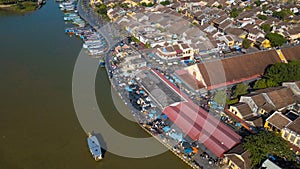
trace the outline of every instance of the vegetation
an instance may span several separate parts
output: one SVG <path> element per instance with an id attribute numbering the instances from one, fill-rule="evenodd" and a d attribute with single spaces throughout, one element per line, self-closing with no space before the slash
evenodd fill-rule
<path id="1" fill-rule="evenodd" d="M 300 80 L 300 60 L 296 60 L 298 61 L 293 61 L 286 64 L 287 63 L 277 63 L 268 68 L 265 73 L 263 79 L 257 80 L 254 85 L 253 88 L 254 89 L 260 89 L 264 88 L 271 87 L 279 86 L 282 82 L 291 81 L 296 81 Z"/>
<path id="2" fill-rule="evenodd" d="M 107 6 L 103 4 L 100 4 L 96 6 L 96 10 L 98 14 L 99 13 L 101 15 L 102 19 L 107 20 L 109 20 L 109 17 L 107 15 Z"/>
<path id="3" fill-rule="evenodd" d="M 251 45 L 251 41 L 250 41 L 247 39 L 243 39 L 242 43 L 242 47 L 246 49 L 248 49 Z"/>
<path id="4" fill-rule="evenodd" d="M 263 5 L 262 6 L 262 10 L 265 12 L 267 9 L 267 5 L 265 4 Z"/>
<path id="5" fill-rule="evenodd" d="M 148 3 L 148 4 L 144 2 L 140 3 L 140 5 L 147 7 L 151 7 L 155 5 L 154 3 Z"/>
<path id="6" fill-rule="evenodd" d="M 246 136 L 244 145 L 243 145 L 246 150 L 248 150 L 251 155 L 250 158 L 252 162 L 253 167 L 258 165 L 262 163 L 263 160 L 267 159 L 270 154 L 273 155 L 284 158 L 288 160 L 292 160 L 296 159 L 292 151 L 290 150 L 288 145 L 286 141 L 281 138 L 280 135 L 276 134 L 272 132 L 265 131 L 261 131 L 261 132 L 255 135 Z"/>
<path id="7" fill-rule="evenodd" d="M 255 0 L 257 1 L 254 1 L 254 4 L 257 6 L 259 6 L 263 3 L 259 0 Z"/>
<path id="8" fill-rule="evenodd" d="M 259 13 L 258 18 L 262 20 L 267 20 L 267 16 L 266 15 L 262 15 L 260 14 Z"/>
<path id="9" fill-rule="evenodd" d="M 289 9 L 282 9 L 281 11 L 277 12 L 278 11 L 273 11 L 273 16 L 282 20 L 288 16 L 289 15 L 293 15 L 293 11 L 292 13 Z"/>
<path id="10" fill-rule="evenodd" d="M 265 23 L 261 25 L 261 29 L 266 33 L 267 33 L 271 32 L 272 28 L 270 24 L 266 23 Z"/>
<path id="11" fill-rule="evenodd" d="M 283 36 L 281 34 L 275 33 L 268 33 L 267 32 L 266 37 L 271 43 L 271 46 L 276 47 L 280 46 L 287 42 L 287 39 Z"/>
<path id="12" fill-rule="evenodd" d="M 219 90 L 219 92 L 218 90 L 214 96 L 214 99 L 213 100 L 219 105 L 225 105 L 225 104 L 228 99 L 227 94 L 225 90 Z"/>
<path id="13" fill-rule="evenodd" d="M 236 98 L 230 99 L 225 90 L 220 90 L 216 92 L 213 99 L 215 103 L 216 102 L 219 106 L 220 105 L 224 106 L 226 104 L 231 105 L 237 103 L 238 103 L 239 99 L 238 101 L 238 98 Z"/>
<path id="14" fill-rule="evenodd" d="M 126 3 L 116 3 L 113 7 L 113 8 L 118 7 L 118 6 L 122 8 L 129 9 L 130 8 L 128 4 Z"/>
<path id="15" fill-rule="evenodd" d="M 10 5 L 9 10 L 12 10 L 16 12 L 28 12 L 33 11 L 38 8 L 38 4 L 37 0 L 26 0 L 22 1 L 14 0 L 0 0 L 0 4 L 3 5 Z"/>
<path id="16" fill-rule="evenodd" d="M 230 11 L 230 15 L 232 18 L 236 18 L 239 14 L 241 11 L 241 9 L 233 8 L 231 12 Z"/>
<path id="17" fill-rule="evenodd" d="M 243 83 L 239 83 L 241 84 L 237 84 L 234 89 L 233 94 L 234 92 L 233 97 L 234 98 L 236 98 L 242 95 L 248 94 L 249 92 L 248 93 L 249 86 Z"/>
<path id="18" fill-rule="evenodd" d="M 167 0 L 162 2 L 159 4 L 166 6 L 166 5 L 170 5 L 171 3 L 171 2 Z"/>

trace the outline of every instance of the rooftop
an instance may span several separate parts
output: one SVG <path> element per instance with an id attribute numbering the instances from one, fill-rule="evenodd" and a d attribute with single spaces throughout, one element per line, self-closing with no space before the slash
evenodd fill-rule
<path id="1" fill-rule="evenodd" d="M 281 50 L 283 54 L 288 61 L 299 60 L 300 58 L 300 54 L 299 56 L 300 50 L 300 46 L 295 46 L 297 47 L 293 47 L 282 49 Z"/>
<path id="2" fill-rule="evenodd" d="M 153 72 L 153 70 L 144 70 L 135 75 L 137 80 L 142 86 L 150 95 L 160 106 L 161 110 L 168 106 L 175 103 L 180 102 L 185 100 L 181 95 L 172 89 L 169 85 Z"/>
<path id="3" fill-rule="evenodd" d="M 261 76 L 264 72 L 267 67 L 275 63 L 280 62 L 280 60 L 277 54 L 273 49 L 268 51 L 248 54 L 224 59 L 220 61 L 220 60 L 209 62 L 198 64 L 198 67 L 208 88 L 208 89 L 212 89 L 220 87 L 227 85 L 238 83 L 243 81 L 255 79 Z M 219 77 L 225 74 L 225 79 Z"/>
<path id="4" fill-rule="evenodd" d="M 292 121 L 285 116 L 279 112 L 276 112 L 274 113 L 269 117 L 265 120 L 269 123 L 277 128 L 281 130 L 282 129 L 286 126 Z"/>
<path id="5" fill-rule="evenodd" d="M 298 134 L 300 134 L 300 117 L 297 118 L 297 119 L 290 123 L 287 127 L 288 129 L 297 133 Z"/>

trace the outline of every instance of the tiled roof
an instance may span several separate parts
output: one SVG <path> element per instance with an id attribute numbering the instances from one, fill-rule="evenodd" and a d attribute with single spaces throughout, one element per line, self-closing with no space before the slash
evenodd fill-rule
<path id="1" fill-rule="evenodd" d="M 288 129 L 297 133 L 298 134 L 300 134 L 300 117 L 299 117 L 287 126 Z"/>
<path id="2" fill-rule="evenodd" d="M 281 50 L 283 54 L 288 61 L 299 60 L 300 58 L 300 54 L 299 56 L 300 50 L 300 46 L 295 46 L 297 47 L 286 48 Z"/>
<path id="3" fill-rule="evenodd" d="M 273 49 L 268 51 L 254 53 L 236 57 L 228 58 L 221 60 L 203 63 L 198 64 L 198 67 L 203 77 L 204 81 L 210 90 L 211 89 L 221 87 L 227 85 L 234 84 L 248 80 L 255 79 L 259 77 L 264 73 L 267 66 L 280 62 L 280 60 L 277 54 Z"/>
<path id="4" fill-rule="evenodd" d="M 248 104 L 244 103 L 239 103 L 235 105 L 232 106 L 236 106 L 236 107 L 239 111 L 243 117 L 244 118 L 245 118 L 253 114 L 253 112 L 249 106 Z"/>
<path id="5" fill-rule="evenodd" d="M 205 87 L 203 83 L 202 83 L 196 79 L 185 70 L 178 70 L 174 72 L 177 73 L 175 74 L 191 88 L 194 90 L 198 90 L 197 89 Z"/>
<path id="6" fill-rule="evenodd" d="M 282 89 L 275 90 L 267 93 L 268 96 L 271 100 L 277 109 L 283 108 L 288 106 L 294 103 L 296 103 L 295 102 L 292 91 L 288 88 L 280 88 Z"/>
<path id="7" fill-rule="evenodd" d="M 287 117 L 282 114 L 278 112 L 273 113 L 270 117 L 269 117 L 265 120 L 269 123 L 277 128 L 281 130 L 282 129 L 286 126 L 291 122 L 291 120 L 287 118 Z"/>
<path id="8" fill-rule="evenodd" d="M 239 168 L 244 169 L 251 169 L 251 166 L 250 153 L 244 149 L 242 144 L 238 144 L 226 153 L 224 155 L 236 164 Z M 242 159 L 241 159 L 237 156 L 241 156 Z"/>

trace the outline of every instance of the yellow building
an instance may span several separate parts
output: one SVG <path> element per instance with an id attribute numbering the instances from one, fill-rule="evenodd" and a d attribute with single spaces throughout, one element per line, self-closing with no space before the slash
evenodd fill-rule
<path id="1" fill-rule="evenodd" d="M 244 149 L 241 143 L 230 150 L 226 153 L 225 152 L 223 161 L 226 165 L 227 163 L 227 168 L 232 169 L 249 169 L 253 168 L 251 166 L 250 153 Z"/>
<path id="2" fill-rule="evenodd" d="M 275 112 L 271 115 L 271 116 L 267 118 L 265 123 L 264 127 L 270 131 L 281 132 L 283 128 L 287 126 L 288 124 L 292 122 L 291 120 L 281 113 L 277 111 Z"/>
<path id="3" fill-rule="evenodd" d="M 297 118 L 297 119 L 290 123 L 285 127 L 283 128 L 281 132 L 281 136 L 286 140 L 293 144 L 295 146 L 299 148 L 300 148 L 300 117 Z M 300 152 L 296 151 L 298 152 L 295 153 L 300 154 Z"/>
<path id="4" fill-rule="evenodd" d="M 244 103 L 236 103 L 238 104 L 231 105 L 229 109 L 229 111 L 241 119 L 245 120 L 247 118 L 252 117 L 257 115 L 251 110 L 251 109 L 248 104 Z"/>
<path id="5" fill-rule="evenodd" d="M 261 37 L 257 39 L 255 43 L 258 47 L 264 49 L 271 48 L 271 44 L 269 40 Z"/>

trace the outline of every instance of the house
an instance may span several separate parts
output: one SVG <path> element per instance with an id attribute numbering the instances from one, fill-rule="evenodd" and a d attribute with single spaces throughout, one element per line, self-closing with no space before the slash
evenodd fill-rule
<path id="1" fill-rule="evenodd" d="M 295 94 L 293 95 L 300 96 L 300 81 L 295 81 L 297 82 L 286 82 L 282 83 L 282 86 L 285 86 L 291 89 L 291 91 Z"/>
<path id="2" fill-rule="evenodd" d="M 115 7 L 117 8 L 112 8 L 107 11 L 107 16 L 113 21 L 115 21 L 119 18 L 125 15 L 126 13 L 126 12 L 123 8 L 119 7 Z"/>
<path id="3" fill-rule="evenodd" d="M 258 48 L 263 49 L 271 48 L 271 44 L 269 40 L 263 37 L 260 37 L 256 39 L 255 44 Z"/>
<path id="4" fill-rule="evenodd" d="M 233 21 L 229 19 L 227 19 L 223 22 L 221 22 L 221 23 L 218 27 L 218 29 L 222 32 L 226 31 L 224 30 L 226 29 L 233 26 Z"/>
<path id="5" fill-rule="evenodd" d="M 253 28 L 251 29 L 250 29 L 246 32 L 248 32 L 247 39 L 253 42 L 254 42 L 259 38 L 261 37 L 264 38 L 264 33 L 261 31 L 257 29 Z"/>
<path id="6" fill-rule="evenodd" d="M 230 20 L 230 18 L 228 18 L 228 17 L 224 15 L 225 16 L 222 16 L 214 20 L 212 21 L 214 22 L 212 22 L 215 27 L 218 28 L 219 28 L 220 25 L 227 20 Z"/>
<path id="7" fill-rule="evenodd" d="M 239 118 L 245 122 L 249 125 L 253 127 L 259 127 L 257 128 L 263 127 L 263 123 L 262 119 L 259 114 L 256 113 L 252 111 L 249 105 L 245 103 L 241 103 L 242 102 L 232 105 L 229 107 L 229 111 L 235 116 Z M 230 116 L 232 114 L 227 114 Z"/>
<path id="8" fill-rule="evenodd" d="M 269 114 L 276 110 L 281 111 L 292 108 L 295 104 L 295 100 L 294 95 L 290 89 L 285 87 L 279 87 L 275 88 L 269 88 L 261 90 L 259 90 L 255 92 L 245 96 L 241 96 L 240 101 L 241 102 L 246 103 L 249 105 L 253 112 L 260 114 Z"/>
<path id="9" fill-rule="evenodd" d="M 248 104 L 244 103 L 236 103 L 238 104 L 231 105 L 229 109 L 229 111 L 236 115 L 238 117 L 242 119 L 246 119 L 250 117 L 257 116 L 257 113 L 256 113 L 252 111 Z"/>
<path id="10" fill-rule="evenodd" d="M 233 38 L 229 35 L 224 35 L 217 38 L 221 41 L 224 41 L 227 46 L 227 47 L 231 47 L 234 46 L 235 43 Z"/>
<path id="11" fill-rule="evenodd" d="M 162 58 L 163 59 L 181 59 L 186 60 L 193 59 L 194 54 L 193 50 L 194 52 L 193 48 L 188 45 L 188 44 L 183 43 L 181 44 L 177 44 L 165 47 L 158 48 L 156 54 Z"/>
<path id="12" fill-rule="evenodd" d="M 233 169 L 251 169 L 252 167 L 251 165 L 250 154 L 248 151 L 243 148 L 242 144 L 238 144 L 238 145 L 234 147 L 226 153 L 225 152 L 223 161 L 228 167 L 226 168 Z"/>
<path id="13" fill-rule="evenodd" d="M 266 169 L 283 169 L 268 159 L 266 160 L 262 163 L 262 164 L 261 168 Z"/>
<path id="14" fill-rule="evenodd" d="M 300 39 L 300 26 L 296 26 L 298 27 L 293 27 L 293 28 L 288 30 L 287 33 L 288 31 L 289 36 L 287 37 L 289 41 L 294 42 L 296 40 Z"/>
<path id="15" fill-rule="evenodd" d="M 282 129 L 290 123 L 292 122 L 291 120 L 281 113 L 277 111 L 272 114 L 272 115 L 267 118 L 264 126 L 265 128 L 271 131 L 280 132 L 281 132 Z"/>
<path id="16" fill-rule="evenodd" d="M 288 141 L 295 146 L 299 148 L 300 148 L 300 117 L 298 117 L 298 118 L 284 127 L 281 132 L 282 133 L 282 137 L 286 140 Z M 298 154 L 300 153 L 299 151 Z"/>

